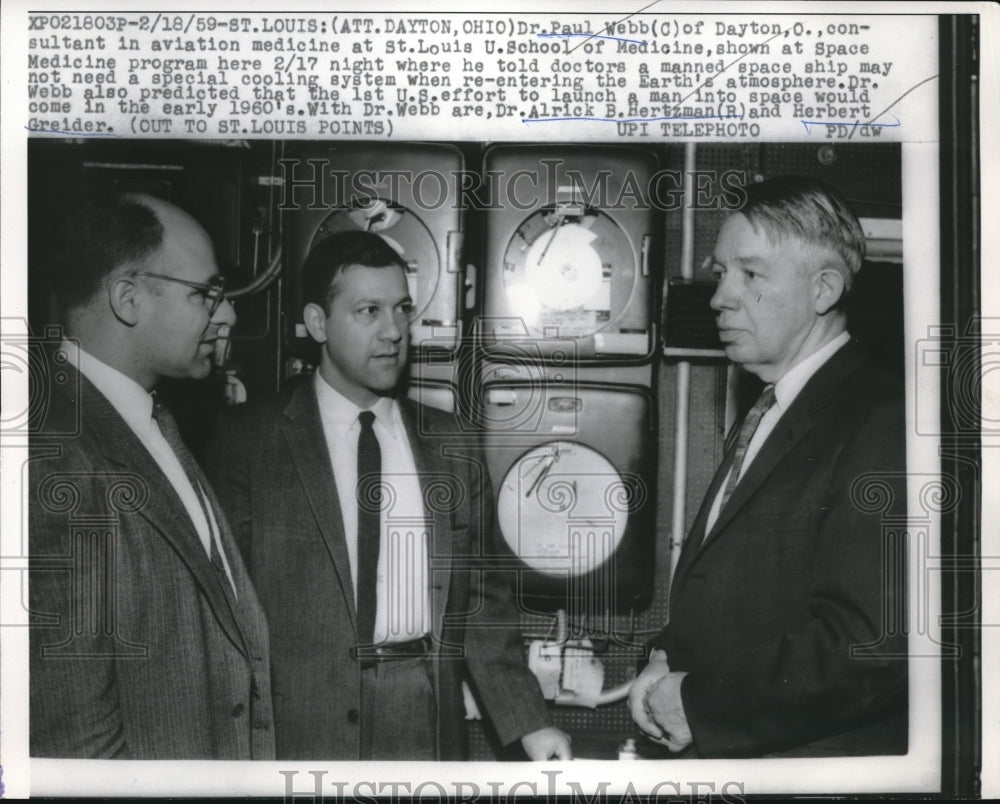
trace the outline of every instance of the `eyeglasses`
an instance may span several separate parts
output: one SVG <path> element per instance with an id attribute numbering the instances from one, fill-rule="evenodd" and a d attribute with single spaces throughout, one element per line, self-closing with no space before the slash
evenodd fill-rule
<path id="1" fill-rule="evenodd" d="M 196 289 L 200 291 L 207 305 L 209 318 L 213 316 L 225 298 L 225 282 L 223 277 L 216 277 L 206 283 L 192 281 L 153 272 L 139 271 L 133 275 L 150 277 L 172 282 Z"/>

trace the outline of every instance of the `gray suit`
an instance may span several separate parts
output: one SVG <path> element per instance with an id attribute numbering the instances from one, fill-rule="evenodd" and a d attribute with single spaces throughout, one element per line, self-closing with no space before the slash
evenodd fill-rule
<path id="1" fill-rule="evenodd" d="M 80 388 L 79 398 L 72 392 L 54 391 L 43 430 L 32 442 L 29 531 L 31 558 L 30 748 L 32 756 L 149 759 L 270 759 L 274 757 L 267 628 L 262 611 L 223 516 L 219 519 L 237 593 L 235 603 L 218 581 L 205 550 L 177 494 L 152 457 L 109 402 L 84 378 L 71 369 L 68 388 Z"/>
<path id="2" fill-rule="evenodd" d="M 209 452 L 208 472 L 229 516 L 271 626 L 273 687 L 278 758 L 330 760 L 360 758 L 361 673 L 351 653 L 356 643 L 355 600 L 341 512 L 312 377 L 264 403 L 236 408 Z M 509 579 L 488 571 L 493 541 L 493 505 L 484 460 L 467 435 L 461 436 L 451 416 L 401 400 L 400 404 L 422 488 L 426 512 L 433 520 L 430 550 L 434 693 L 437 705 L 437 757 L 445 760 L 464 757 L 462 678 L 466 667 L 502 744 L 547 725 L 545 705 L 536 681 L 524 663 Z"/>

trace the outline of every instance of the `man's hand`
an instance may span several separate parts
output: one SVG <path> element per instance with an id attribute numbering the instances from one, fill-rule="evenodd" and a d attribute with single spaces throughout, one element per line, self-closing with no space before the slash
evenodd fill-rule
<path id="1" fill-rule="evenodd" d="M 566 760 L 572 760 L 571 740 L 570 736 L 564 732 L 554 727 L 547 727 L 528 734 L 521 738 L 521 743 L 530 760 L 535 761 L 544 761 L 552 758 Z"/>
<path id="2" fill-rule="evenodd" d="M 687 673 L 673 672 L 668 672 L 647 688 L 644 700 L 645 709 L 649 716 L 662 730 L 665 738 L 656 740 L 674 752 L 681 751 L 692 743 L 693 739 L 683 707 L 681 695 L 681 684 Z"/>
<path id="3" fill-rule="evenodd" d="M 671 672 L 665 651 L 657 650 L 652 653 L 649 662 L 634 682 L 630 691 L 629 702 L 632 718 L 643 733 L 656 742 L 666 746 L 673 751 L 681 751 L 693 741 L 683 709 L 680 693 L 680 684 L 686 674 Z"/>
<path id="4" fill-rule="evenodd" d="M 641 731 L 652 739 L 658 740 L 663 737 L 663 732 L 651 717 L 646 708 L 645 701 L 648 690 L 670 672 L 665 652 L 661 650 L 655 650 L 650 657 L 650 661 L 633 683 L 629 695 L 629 705 L 632 718 Z"/>

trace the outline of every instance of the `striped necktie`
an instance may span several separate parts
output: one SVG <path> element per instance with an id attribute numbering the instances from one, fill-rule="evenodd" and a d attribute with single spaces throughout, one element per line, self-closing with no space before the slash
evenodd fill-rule
<path id="1" fill-rule="evenodd" d="M 218 579 L 227 594 L 235 595 L 235 589 L 228 575 L 221 553 L 222 548 L 218 541 L 215 523 L 220 521 L 219 516 L 206 492 L 203 473 L 181 437 L 175 419 L 154 392 L 152 416 L 165 440 L 177 458 L 189 480 L 203 511 L 209 530 L 209 557 Z"/>
<path id="2" fill-rule="evenodd" d="M 739 480 L 745 458 L 750 442 L 764 415 L 775 404 L 774 384 L 767 385 L 757 401 L 748 413 L 741 427 L 738 438 L 731 468 L 719 510 L 724 508 Z"/>

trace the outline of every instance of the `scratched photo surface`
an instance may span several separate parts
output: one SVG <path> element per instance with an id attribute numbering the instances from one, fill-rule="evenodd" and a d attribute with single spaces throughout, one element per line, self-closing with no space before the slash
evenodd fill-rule
<path id="1" fill-rule="evenodd" d="M 21 418 L 5 417 L 5 465 L 25 488 L 3 538 L 23 564 L 11 619 L 21 623 L 20 677 L 21 765 L 35 793 L 128 792 L 87 758 L 122 758 L 158 794 L 383 795 L 654 795 L 930 791 L 941 787 L 941 665 L 962 655 L 938 630 L 940 577 L 912 571 L 940 551 L 939 526 L 961 499 L 963 480 L 936 464 L 941 354 L 965 366 L 973 352 L 941 336 L 937 288 L 939 23 L 933 15 L 673 12 L 654 6 L 634 12 L 209 11 L 4 12 L 22 26 L 16 107 L 5 92 L 5 137 L 16 110 L 23 156 L 4 184 L 20 179 L 23 216 L 13 239 L 24 266 L 18 307 L 4 293 L 4 350 L 31 380 Z M 714 569 L 718 592 L 694 593 L 706 577 L 686 541 L 715 516 L 738 431 L 773 375 L 757 372 L 736 327 L 786 335 L 793 315 L 727 246 L 726 231 L 753 185 L 787 176 L 833 188 L 856 219 L 865 257 L 849 272 L 850 298 L 836 307 L 871 378 L 846 395 L 841 416 L 854 417 L 883 384 L 899 403 L 882 426 L 864 418 L 816 449 L 756 526 L 771 536 L 771 551 L 747 544 Z M 682 658 L 684 632 L 714 644 L 721 663 L 797 622 L 788 602 L 815 581 L 810 613 L 851 637 L 850 660 L 783 683 L 828 684 L 849 702 L 784 716 L 749 698 L 759 681 L 743 673 L 705 696 L 708 706 L 746 717 L 731 735 L 695 721 L 693 746 L 640 729 L 628 695 L 654 649 Z M 130 290 L 84 276 L 101 241 L 99 198 L 126 193 L 162 225 L 164 241 L 120 256 Z M 321 381 L 358 406 L 391 399 L 373 470 L 355 418 L 347 459 L 323 417 Z M 86 345 L 122 365 L 146 395 L 153 445 L 95 391 Z M 372 238 L 390 251 L 377 269 L 345 265 L 329 296 L 314 293 L 310 256 L 322 242 Z M 808 225 L 782 211 L 777 229 L 747 227 L 776 256 Z M 852 535 L 838 545 L 784 537 L 815 528 L 818 517 Z M 368 583 L 360 538 L 373 513 L 382 553 Z M 175 760 L 217 759 L 219 770 L 162 777 Z M 354 287 L 385 324 L 366 330 L 348 303 Z M 974 415 L 964 374 L 949 388 L 960 422 Z M 376 472 L 366 500 L 340 479 Z M 828 746 L 829 717 L 859 731 Z M 751 602 L 721 616 L 744 584 Z M 898 428 L 897 460 L 878 452 Z M 729 299 L 736 264 L 748 283 Z M 379 654 L 379 642 L 415 652 Z"/>

